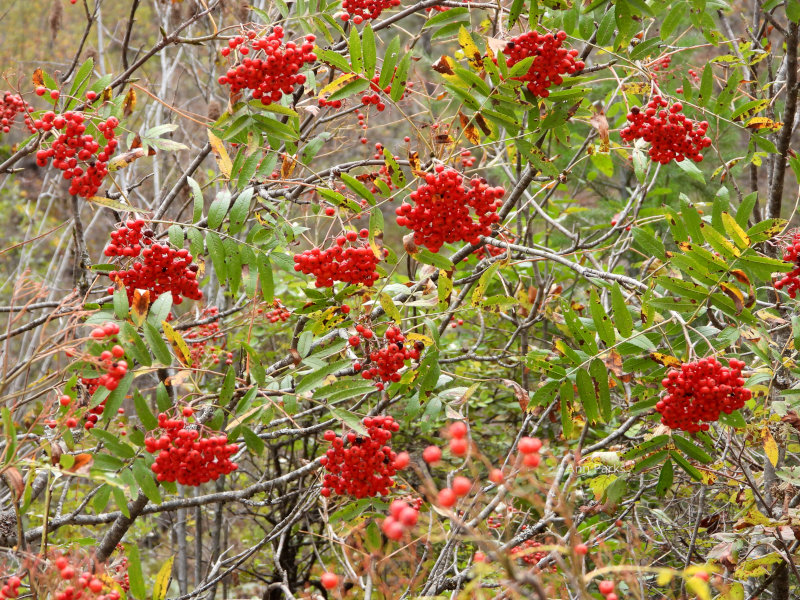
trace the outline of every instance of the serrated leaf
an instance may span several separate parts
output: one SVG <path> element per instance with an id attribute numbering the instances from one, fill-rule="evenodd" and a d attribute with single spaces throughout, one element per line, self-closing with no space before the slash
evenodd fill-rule
<path id="1" fill-rule="evenodd" d="M 593 381 L 588 372 L 583 369 L 579 369 L 576 374 L 576 382 L 579 398 L 584 409 L 587 419 L 592 423 L 596 423 L 600 421 L 597 398 Z"/>
<path id="2" fill-rule="evenodd" d="M 612 323 L 609 316 L 602 305 L 598 296 L 596 290 L 592 289 L 590 297 L 590 310 L 594 324 L 601 339 L 605 342 L 607 346 L 611 346 L 616 343 L 616 339 Z"/>
<path id="3" fill-rule="evenodd" d="M 162 364 L 168 366 L 172 363 L 172 357 L 166 344 L 161 337 L 159 331 L 147 321 L 143 326 L 143 331 L 146 342 L 156 359 Z"/>
<path id="4" fill-rule="evenodd" d="M 221 139 L 216 136 L 209 128 L 208 131 L 208 137 L 217 163 L 222 173 L 229 179 L 231 175 L 232 167 L 232 163 L 229 155 Z"/>
<path id="5" fill-rule="evenodd" d="M 341 360 L 336 362 L 315 370 L 303 377 L 298 384 L 295 390 L 295 394 L 299 395 L 312 390 L 317 387 L 330 375 L 351 366 L 350 360 Z"/>
<path id="6" fill-rule="evenodd" d="M 329 407 L 329 413 L 336 419 L 344 424 L 356 433 L 360 435 L 367 435 L 367 430 L 360 419 L 352 413 L 346 410 Z"/>
<path id="7" fill-rule="evenodd" d="M 160 504 L 162 499 L 152 472 L 149 468 L 146 467 L 142 459 L 138 459 L 133 462 L 132 469 L 134 477 L 142 492 L 149 500 L 155 504 Z"/>
<path id="8" fill-rule="evenodd" d="M 174 556 L 170 556 L 163 564 L 156 576 L 153 589 L 152 600 L 163 600 L 165 599 L 171 576 L 174 559 Z"/>

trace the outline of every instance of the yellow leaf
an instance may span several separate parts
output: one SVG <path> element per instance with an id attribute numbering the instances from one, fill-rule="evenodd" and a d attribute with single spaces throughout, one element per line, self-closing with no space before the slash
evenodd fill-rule
<path id="1" fill-rule="evenodd" d="M 482 69 L 482 61 L 480 52 L 472 39 L 470 34 L 465 27 L 461 26 L 458 35 L 458 41 L 464 53 L 465 58 L 467 59 L 470 65 L 474 70 L 479 71 Z"/>
<path id="2" fill-rule="evenodd" d="M 667 568 L 659 570 L 656 582 L 658 586 L 665 586 L 670 583 L 674 576 L 674 572 Z"/>
<path id="3" fill-rule="evenodd" d="M 133 111 L 136 105 L 137 99 L 135 90 L 132 86 L 127 93 L 124 99 L 123 104 L 123 116 L 126 117 L 130 115 Z"/>
<path id="4" fill-rule="evenodd" d="M 686 587 L 688 591 L 697 596 L 698 600 L 711 600 L 711 595 L 710 588 L 707 582 L 699 577 L 693 576 L 686 581 Z"/>
<path id="5" fill-rule="evenodd" d="M 648 95 L 650 92 L 650 84 L 644 83 L 632 83 L 623 85 L 623 92 L 630 94 L 641 94 Z"/>
<path id="6" fill-rule="evenodd" d="M 480 134 L 475 126 L 466 115 L 459 111 L 460 124 L 466 138 L 473 144 L 480 144 L 481 138 Z"/>
<path id="7" fill-rule="evenodd" d="M 192 366 L 191 352 L 187 344 L 180 333 L 173 328 L 167 321 L 162 321 L 163 330 L 166 337 L 173 347 L 175 353 L 183 363 L 188 366 Z"/>
<path id="8" fill-rule="evenodd" d="M 171 576 L 172 567 L 174 560 L 174 556 L 171 556 L 162 566 L 155 579 L 153 590 L 152 600 L 164 600 L 168 587 Z"/>
<path id="9" fill-rule="evenodd" d="M 224 145 L 221 139 L 219 138 L 209 129 L 208 132 L 208 137 L 218 165 L 223 174 L 228 178 L 230 178 L 232 169 L 232 162 Z"/>
<path id="10" fill-rule="evenodd" d="M 454 69 L 455 63 L 453 59 L 448 56 L 442 55 L 432 66 L 433 70 L 440 74 L 443 78 L 452 83 L 460 81 L 458 77 L 455 74 Z"/>
<path id="11" fill-rule="evenodd" d="M 140 147 L 114 157 L 108 164 L 108 168 L 109 172 L 113 172 L 125 167 L 142 157 L 149 155 L 144 149 Z M 127 208 L 123 210 L 128 210 Z"/>
<path id="12" fill-rule="evenodd" d="M 746 122 L 746 127 L 757 130 L 766 129 L 777 131 L 783 127 L 783 123 L 774 121 L 766 117 L 755 117 Z"/>
<path id="13" fill-rule="evenodd" d="M 125 211 L 131 211 L 131 206 L 122 202 L 99 196 L 94 196 L 89 198 L 88 197 L 88 201 L 99 205 L 118 210 Z"/>
<path id="14" fill-rule="evenodd" d="M 777 444 L 774 438 L 768 428 L 765 428 L 763 432 L 764 446 L 764 450 L 766 455 L 773 467 L 777 465 L 779 457 L 779 452 Z"/>
<path id="15" fill-rule="evenodd" d="M 681 365 L 681 361 L 673 356 L 661 353 L 655 352 L 650 353 L 650 358 L 662 365 L 670 367 L 678 367 Z"/>
<path id="16" fill-rule="evenodd" d="M 342 88 L 349 83 L 361 77 L 355 73 L 347 73 L 342 75 L 321 89 L 318 94 L 318 98 L 324 98 Z"/>
<path id="17" fill-rule="evenodd" d="M 399 326 L 402 320 L 402 315 L 395 305 L 391 297 L 387 294 L 382 292 L 379 297 L 380 304 L 387 316 L 391 317 Z"/>
<path id="18" fill-rule="evenodd" d="M 416 333 L 409 333 L 405 336 L 406 340 L 414 342 L 418 341 L 423 343 L 426 347 L 433 345 L 433 340 L 429 337 L 422 334 Z"/>
<path id="19" fill-rule="evenodd" d="M 437 282 L 438 288 L 437 290 L 440 310 L 445 310 L 449 305 L 450 299 L 453 289 L 453 281 L 450 277 L 447 271 L 443 269 L 439 271 L 439 277 Z"/>

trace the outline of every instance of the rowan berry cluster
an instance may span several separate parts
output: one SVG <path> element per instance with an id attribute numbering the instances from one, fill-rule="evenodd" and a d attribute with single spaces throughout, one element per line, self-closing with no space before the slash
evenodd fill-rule
<path id="1" fill-rule="evenodd" d="M 493 224 L 501 219 L 496 213 L 502 203 L 500 199 L 505 193 L 504 187 L 489 187 L 484 179 L 476 177 L 469 182 L 469 188 L 465 187 L 461 173 L 438 164 L 434 173 L 425 174 L 425 183 L 409 195 L 415 206 L 405 203 L 396 209 L 398 224 L 414 231 L 414 244 L 423 245 L 433 252 L 438 252 L 443 244 L 464 241 L 470 243 L 478 243 L 480 235 L 489 235 Z"/>
<path id="2" fill-rule="evenodd" d="M 468 149 L 462 149 L 459 153 L 460 162 L 463 168 L 469 168 L 474 166 L 476 158 L 472 154 L 472 152 Z"/>
<path id="3" fill-rule="evenodd" d="M 226 47 L 221 50 L 221 54 L 227 58 L 233 51 L 238 57 L 237 64 L 229 69 L 218 81 L 222 85 L 230 85 L 231 95 L 246 89 L 252 90 L 252 98 L 260 100 L 264 106 L 280 101 L 284 94 L 293 94 L 296 85 L 303 85 L 306 81 L 306 76 L 298 72 L 305 64 L 316 61 L 317 56 L 313 53 L 315 36 L 307 35 L 304 42 L 298 46 L 295 42 L 286 42 L 283 46 L 284 31 L 281 26 L 275 26 L 268 36 L 259 38 L 255 31 L 231 39 Z"/>
<path id="4" fill-rule="evenodd" d="M 419 509 L 412 506 L 402 500 L 399 499 L 392 502 L 389 509 L 389 516 L 382 520 L 381 525 L 381 529 L 387 537 L 392 540 L 399 540 L 408 529 L 416 525 L 419 517 Z"/>
<path id="5" fill-rule="evenodd" d="M 774 283 L 774 287 L 779 290 L 786 286 L 788 295 L 792 298 L 796 298 L 798 290 L 800 290 L 800 233 L 796 233 L 792 238 L 790 245 L 787 246 L 783 255 L 783 261 L 794 264 L 794 268 L 780 279 Z"/>
<path id="6" fill-rule="evenodd" d="M 536 565 L 542 560 L 547 557 L 548 553 L 543 551 L 531 551 L 543 545 L 540 542 L 532 540 L 525 540 L 522 544 L 512 548 L 510 554 L 511 558 L 517 558 L 530 565 Z"/>
<path id="7" fill-rule="evenodd" d="M 141 233 L 145 221 L 140 219 L 128 221 L 111 234 L 112 242 L 105 249 L 105 256 L 134 257 L 141 256 L 141 260 L 134 261 L 129 269 L 107 272 L 112 282 L 119 279 L 125 287 L 129 302 L 133 300 L 135 290 L 149 290 L 151 302 L 156 300 L 161 294 L 170 293 L 174 304 L 181 304 L 184 297 L 195 300 L 201 300 L 203 295 L 198 286 L 197 277 L 198 266 L 194 264 L 192 255 L 185 249 L 175 249 L 166 243 L 161 244 L 154 241 L 152 230 L 148 229 Z M 108 288 L 108 294 L 114 293 L 114 285 Z M 142 243 L 146 246 L 143 250 Z"/>
<path id="8" fill-rule="evenodd" d="M 58 590 L 52 597 L 56 600 L 86 600 L 90 598 L 94 600 L 119 600 L 121 596 L 116 589 L 107 589 L 107 585 L 100 577 L 72 562 L 66 556 L 58 555 L 52 563 L 58 571 L 61 585 L 57 588 Z"/>
<path id="9" fill-rule="evenodd" d="M 2 93 L 2 101 L 0 101 L 0 128 L 4 133 L 8 133 L 13 125 L 18 114 L 23 114 L 25 124 L 31 133 L 36 133 L 37 130 L 30 115 L 33 109 L 31 105 L 24 100 L 20 95 L 6 91 Z"/>
<path id="10" fill-rule="evenodd" d="M 318 100 L 318 105 L 321 107 L 329 107 L 334 109 L 338 109 L 342 107 L 343 103 L 341 100 L 329 101 L 325 98 L 320 97 Z"/>
<path id="11" fill-rule="evenodd" d="M 671 428 L 690 432 L 705 431 L 709 430 L 709 425 L 700 421 L 714 422 L 718 420 L 721 412 L 728 414 L 743 407 L 745 402 L 751 398 L 751 391 L 743 387 L 746 381 L 740 376 L 745 363 L 736 359 L 730 359 L 728 368 L 724 366 L 713 357 L 708 357 L 695 362 L 685 363 L 678 368 L 671 368 L 661 383 L 667 391 L 667 395 L 656 404 L 656 409 L 662 416 L 661 422 Z"/>
<path id="12" fill-rule="evenodd" d="M 342 7 L 345 13 L 341 15 L 342 20 L 346 21 L 352 17 L 354 24 L 358 25 L 365 19 L 377 19 L 384 10 L 401 5 L 399 0 L 343 0 Z"/>
<path id="13" fill-rule="evenodd" d="M 327 498 L 334 492 L 339 495 L 347 494 L 360 499 L 380 495 L 387 495 L 394 484 L 393 478 L 400 465 L 396 464 L 397 455 L 388 444 L 393 432 L 399 431 L 399 425 L 391 416 L 364 417 L 363 423 L 368 433 L 364 436 L 351 432 L 341 437 L 329 430 L 324 433 L 324 439 L 332 444 L 321 459 L 321 463 L 326 469 L 321 494 Z"/>
<path id="14" fill-rule="evenodd" d="M 96 327 L 91 331 L 90 336 L 95 342 L 106 343 L 106 348 L 101 350 L 90 363 L 95 367 L 104 371 L 98 377 L 81 377 L 80 381 L 87 388 L 87 392 L 91 395 L 100 387 L 104 387 L 111 391 L 117 388 L 120 380 L 127 374 L 128 363 L 124 360 L 125 351 L 117 342 L 116 336 L 120 330 L 118 325 L 112 322 L 106 322 L 102 326 Z M 87 415 L 87 429 L 91 429 L 97 421 L 99 416 L 103 413 L 104 402 L 92 408 Z M 92 351 L 97 352 L 102 346 Z"/>
<path id="15" fill-rule="evenodd" d="M 375 75 L 370 82 L 370 91 L 362 95 L 361 102 L 365 106 L 375 105 L 379 112 L 385 111 L 386 106 L 381 100 L 380 93 L 390 94 L 392 90 L 392 83 L 394 80 L 394 73 L 391 80 L 382 90 L 379 85 L 380 75 Z M 406 85 L 407 90 L 413 88 L 413 82 L 408 82 Z M 405 96 L 405 91 L 404 91 L 399 99 L 403 99 Z"/>
<path id="16" fill-rule="evenodd" d="M 406 339 L 398 327 L 390 326 L 384 334 L 384 346 L 369 353 L 369 357 L 372 365 L 361 372 L 363 379 L 381 379 L 377 386 L 383 390 L 383 383 L 399 382 L 401 378 L 399 371 L 404 367 L 406 360 L 418 360 L 420 356 L 420 348 L 417 344 L 411 345 L 406 343 Z"/>
<path id="17" fill-rule="evenodd" d="M 626 118 L 631 123 L 620 131 L 622 139 L 629 142 L 635 139 L 642 139 L 651 144 L 649 155 L 653 161 L 666 164 L 673 160 L 680 162 L 687 158 L 700 163 L 703 159 L 702 150 L 712 144 L 711 139 L 705 136 L 708 126 L 708 121 L 696 122 L 682 114 L 683 107 L 681 103 L 675 103 L 671 105 L 661 96 L 655 96 L 644 109 L 632 107 Z"/>
<path id="18" fill-rule="evenodd" d="M 535 31 L 530 31 L 508 41 L 503 51 L 507 58 L 507 63 L 510 67 L 531 56 L 535 57 L 526 74 L 512 78 L 526 83 L 527 88 L 534 96 L 545 98 L 549 96 L 549 88 L 553 85 L 560 85 L 563 81 L 562 75 L 567 74 L 571 75 L 582 70 L 585 66 L 584 62 L 576 59 L 578 51 L 574 49 L 568 50 L 560 46 L 567 37 L 565 31 L 560 31 L 555 34 L 549 33 L 542 35 Z"/>
<path id="19" fill-rule="evenodd" d="M 219 432 L 202 437 L 205 432 L 200 429 L 189 429 L 184 419 L 171 419 L 164 413 L 159 413 L 158 422 L 162 432 L 159 438 L 151 435 L 145 438 L 145 447 L 148 452 L 158 455 L 151 467 L 158 481 L 178 482 L 183 485 L 198 486 L 209 481 L 217 480 L 221 475 L 228 474 L 237 469 L 238 465 L 229 458 L 238 451 L 238 444 L 228 444 L 227 434 Z M 186 407 L 182 414 L 187 417 L 193 414 L 193 409 Z"/>
<path id="20" fill-rule="evenodd" d="M 270 323 L 285 322 L 291 317 L 291 312 L 282 304 L 280 300 L 276 299 L 273 302 L 273 309 L 268 312 L 266 316 Z"/>
<path id="21" fill-rule="evenodd" d="M 210 358 L 213 363 L 218 364 L 222 355 L 226 358 L 226 364 L 232 364 L 233 355 L 230 351 L 226 353 L 222 351 L 226 344 L 225 337 L 220 328 L 218 307 L 211 306 L 203 309 L 200 314 L 200 320 L 215 319 L 209 322 L 198 325 L 189 329 L 183 337 L 187 342 L 190 348 L 190 356 L 193 363 L 200 363 L 206 358 Z"/>
<path id="22" fill-rule="evenodd" d="M 95 195 L 108 171 L 108 160 L 118 146 L 118 142 L 115 138 L 115 130 L 119 123 L 116 117 L 111 117 L 97 124 L 97 129 L 104 139 L 95 139 L 93 135 L 86 134 L 88 118 L 83 112 L 68 111 L 60 115 L 49 110 L 34 122 L 35 127 L 43 131 L 57 130 L 61 131 L 49 148 L 37 151 L 36 155 L 37 165 L 42 167 L 46 166 L 48 159 L 53 159 L 53 166 L 63 171 L 63 178 L 71 181 L 69 194 L 88 198 Z"/>
<path id="23" fill-rule="evenodd" d="M 316 279 L 315 285 L 319 288 L 326 287 L 332 287 L 336 281 L 371 286 L 380 277 L 375 269 L 379 261 L 370 245 L 363 240 L 369 236 L 368 230 L 363 229 L 358 233 L 351 231 L 337 237 L 335 245 L 327 249 L 312 248 L 294 256 L 294 271 L 306 274 L 313 274 Z M 353 244 L 345 247 L 348 243 Z"/>
<path id="24" fill-rule="evenodd" d="M 518 450 L 523 456 L 523 463 L 525 466 L 534 468 L 538 466 L 541 460 L 539 452 L 542 446 L 542 441 L 538 438 L 531 438 L 526 436 L 521 438 L 518 443 Z"/>
<path id="25" fill-rule="evenodd" d="M 11 598 L 17 598 L 19 595 L 19 589 L 21 585 L 21 579 L 17 576 L 11 576 L 6 581 L 6 582 L 0 590 L 0 600 L 5 600 Z"/>

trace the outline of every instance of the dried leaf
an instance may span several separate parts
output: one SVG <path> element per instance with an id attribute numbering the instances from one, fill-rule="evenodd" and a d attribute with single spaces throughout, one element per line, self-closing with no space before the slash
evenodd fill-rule
<path id="1" fill-rule="evenodd" d="M 777 443 L 768 428 L 763 429 L 764 450 L 766 455 L 773 467 L 777 465 L 779 458 L 779 451 Z"/>
<path id="2" fill-rule="evenodd" d="M 208 137 L 218 165 L 223 174 L 228 178 L 231 176 L 232 162 L 224 145 L 221 139 L 219 138 L 209 129 L 208 132 Z"/>
<path id="3" fill-rule="evenodd" d="M 140 158 L 149 155 L 141 146 L 128 152 L 119 155 L 113 158 L 108 164 L 108 168 L 109 172 L 114 172 L 131 164 Z M 156 154 L 154 150 L 152 154 Z"/>
<path id="4" fill-rule="evenodd" d="M 476 145 L 480 144 L 481 138 L 476 128 L 469 118 L 460 111 L 458 112 L 461 126 L 465 136 L 470 142 Z"/>
<path id="5" fill-rule="evenodd" d="M 783 127 L 783 123 L 774 121 L 766 117 L 754 117 L 747 122 L 745 126 L 750 129 L 757 130 L 767 129 L 773 131 L 778 131 Z"/>
<path id="6" fill-rule="evenodd" d="M 130 308 L 130 314 L 134 324 L 138 327 L 142 325 L 145 321 L 150 303 L 150 291 L 136 289 L 134 292 L 133 301 Z M 122 285 L 121 280 L 117 279 L 118 285 Z"/>
<path id="7" fill-rule="evenodd" d="M 720 286 L 723 292 L 733 300 L 736 310 L 737 315 L 741 313 L 745 307 L 744 298 L 743 294 L 737 289 L 729 284 L 725 283 L 721 283 Z"/>
<path id="8" fill-rule="evenodd" d="M 73 473 L 77 473 L 79 472 L 83 474 L 88 473 L 90 467 L 93 462 L 93 458 L 91 454 L 85 453 L 80 453 L 74 456 L 74 461 L 72 465 L 68 470 Z"/>
<path id="9" fill-rule="evenodd" d="M 604 112 L 605 111 L 600 110 L 593 115 L 590 119 L 590 123 L 597 132 L 601 139 L 602 145 L 601 151 L 606 152 L 610 149 L 609 138 L 609 124 Z"/>
<path id="10" fill-rule="evenodd" d="M 506 386 L 511 388 L 513 391 L 522 411 L 525 412 L 529 404 L 530 400 L 528 392 L 518 383 L 512 380 L 506 379 L 501 379 L 502 383 Z"/>
<path id="11" fill-rule="evenodd" d="M 137 97 L 135 89 L 131 86 L 125 96 L 123 103 L 123 116 L 127 117 L 131 115 L 136 105 Z"/>
<path id="12" fill-rule="evenodd" d="M 298 161 L 294 157 L 284 153 L 281 168 L 281 176 L 284 180 L 290 177 L 294 171 Z"/>
<path id="13" fill-rule="evenodd" d="M 38 87 L 39 86 L 44 86 L 43 70 L 42 68 L 38 68 L 33 72 L 32 77 L 33 85 Z"/>
<path id="14" fill-rule="evenodd" d="M 664 366 L 671 367 L 678 367 L 682 364 L 680 360 L 675 357 L 666 354 L 655 352 L 651 352 L 649 355 L 651 359 L 660 364 Z"/>
<path id="15" fill-rule="evenodd" d="M 9 488 L 15 492 L 18 499 L 24 493 L 24 481 L 19 471 L 14 467 L 7 467 L 2 473 L 5 481 Z"/>

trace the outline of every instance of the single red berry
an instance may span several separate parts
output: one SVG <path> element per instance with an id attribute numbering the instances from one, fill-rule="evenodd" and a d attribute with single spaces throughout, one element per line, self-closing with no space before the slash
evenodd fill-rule
<path id="1" fill-rule="evenodd" d="M 437 463 L 441 460 L 442 452 L 440 448 L 436 446 L 431 445 L 426 448 L 423 452 L 423 458 L 426 463 L 433 465 Z"/>
<path id="2" fill-rule="evenodd" d="M 330 572 L 326 572 L 322 574 L 320 579 L 322 586 L 326 589 L 332 589 L 337 587 L 339 583 L 339 577 L 335 574 Z"/>

